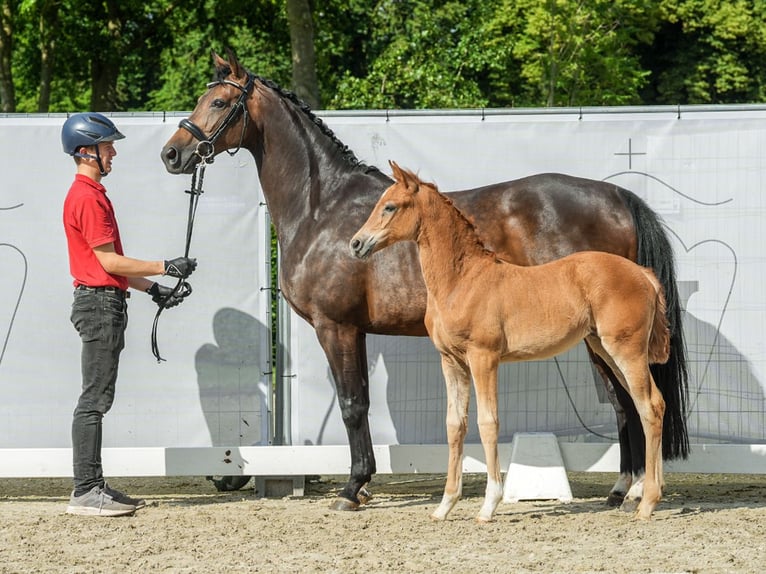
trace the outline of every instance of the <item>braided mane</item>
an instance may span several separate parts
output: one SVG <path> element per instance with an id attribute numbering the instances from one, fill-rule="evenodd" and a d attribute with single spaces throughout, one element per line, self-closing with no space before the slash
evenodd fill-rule
<path id="1" fill-rule="evenodd" d="M 358 159 L 352 150 L 340 140 L 321 118 L 320 118 L 311 110 L 310 106 L 298 97 L 294 92 L 284 89 L 273 81 L 253 74 L 253 77 L 265 86 L 273 90 L 281 97 L 291 102 L 302 112 L 306 115 L 308 119 L 318 127 L 322 134 L 329 138 L 340 151 L 343 159 L 353 167 L 363 169 L 366 173 L 377 172 L 381 171 L 376 167 L 368 165 Z M 215 69 L 214 81 L 221 81 L 228 78 L 231 73 L 230 65 Z"/>

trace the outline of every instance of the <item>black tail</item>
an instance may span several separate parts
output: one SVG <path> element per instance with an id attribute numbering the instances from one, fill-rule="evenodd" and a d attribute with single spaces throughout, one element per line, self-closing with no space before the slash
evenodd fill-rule
<path id="1" fill-rule="evenodd" d="M 675 275 L 675 266 L 672 248 L 659 216 L 640 198 L 628 190 L 621 189 L 623 198 L 633 217 L 637 235 L 637 263 L 652 268 L 664 289 L 667 306 L 667 314 L 670 332 L 670 359 L 664 364 L 651 365 L 651 370 L 653 377 L 665 400 L 666 408 L 663 424 L 663 458 L 669 460 L 688 457 L 690 451 L 686 421 L 686 409 L 688 398 L 688 375 L 686 361 L 686 351 L 683 335 L 681 308 Z"/>

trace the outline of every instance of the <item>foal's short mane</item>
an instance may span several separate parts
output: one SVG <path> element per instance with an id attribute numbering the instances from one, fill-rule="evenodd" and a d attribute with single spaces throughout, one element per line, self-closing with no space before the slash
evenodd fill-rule
<path id="1" fill-rule="evenodd" d="M 379 172 L 378 168 L 374 166 L 369 166 L 357 158 L 352 150 L 341 141 L 337 137 L 331 129 L 325 124 L 323 120 L 315 115 L 308 104 L 303 101 L 294 93 L 284 89 L 273 81 L 253 74 L 253 77 L 264 85 L 273 90 L 280 96 L 290 101 L 307 116 L 310 121 L 317 125 L 321 132 L 331 140 L 341 152 L 342 158 L 346 161 L 353 167 L 357 167 L 364 170 L 366 173 Z M 232 72 L 230 66 L 225 66 L 217 68 L 213 80 L 220 81 L 227 79 Z"/>
<path id="2" fill-rule="evenodd" d="M 456 212 L 458 219 L 462 221 L 468 229 L 472 237 L 485 254 L 493 256 L 497 261 L 502 259 L 494 252 L 486 247 L 477 230 L 473 221 L 466 216 L 461 210 L 457 208 L 452 199 L 440 192 L 438 188 L 434 183 L 419 181 L 421 186 L 430 187 L 436 194 L 448 207 Z"/>

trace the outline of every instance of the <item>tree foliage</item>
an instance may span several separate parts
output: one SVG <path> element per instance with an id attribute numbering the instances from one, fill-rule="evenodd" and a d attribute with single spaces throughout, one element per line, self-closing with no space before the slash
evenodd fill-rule
<path id="1" fill-rule="evenodd" d="M 231 47 L 249 69 L 330 108 L 439 108 L 764 102 L 766 95 L 766 1 L 755 0 L 301 0 L 290 5 L 312 10 L 316 76 L 306 69 L 293 70 L 294 48 L 310 57 L 296 27 L 312 28 L 304 17 L 288 19 L 287 0 L 147 0 L 99 0 L 84 3 L 71 0 L 0 0 L 0 104 L 3 111 L 148 110 L 184 110 L 192 108 L 212 70 L 210 52 Z"/>

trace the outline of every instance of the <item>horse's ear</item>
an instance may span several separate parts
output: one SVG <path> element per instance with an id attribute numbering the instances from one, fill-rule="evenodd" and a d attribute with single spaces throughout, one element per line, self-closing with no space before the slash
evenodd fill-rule
<path id="1" fill-rule="evenodd" d="M 236 78 L 243 78 L 245 74 L 243 69 L 233 51 L 227 46 L 226 51 L 228 60 L 232 75 Z"/>
<path id="2" fill-rule="evenodd" d="M 211 53 L 214 65 L 217 70 L 219 70 L 225 67 L 228 67 L 228 63 L 222 58 L 213 50 L 211 50 Z"/>

